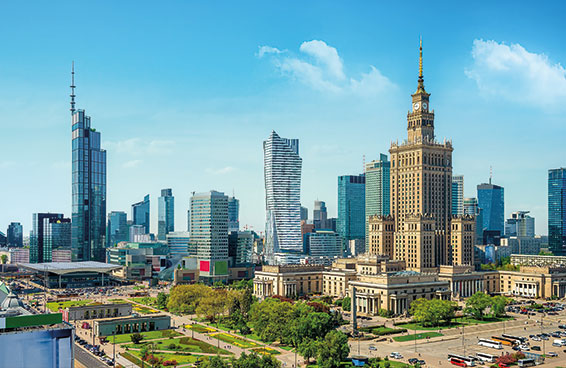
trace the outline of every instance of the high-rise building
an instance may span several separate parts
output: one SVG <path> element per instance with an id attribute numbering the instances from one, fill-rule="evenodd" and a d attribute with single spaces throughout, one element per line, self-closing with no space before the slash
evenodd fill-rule
<path id="1" fill-rule="evenodd" d="M 0 231 L 0 247 L 3 247 L 7 246 L 7 235 Z"/>
<path id="2" fill-rule="evenodd" d="M 368 249 L 369 236 L 368 235 L 368 220 L 370 216 L 386 216 L 390 214 L 390 175 L 391 165 L 386 154 L 380 154 L 380 159 L 371 161 L 365 165 L 365 216 L 364 233 L 366 249 Z"/>
<path id="3" fill-rule="evenodd" d="M 127 213 L 120 211 L 113 211 L 108 214 L 107 235 L 107 247 L 111 247 L 122 241 L 129 241 L 129 227 L 127 219 Z"/>
<path id="4" fill-rule="evenodd" d="M 308 208 L 301 206 L 300 211 L 300 219 L 306 221 L 308 220 Z"/>
<path id="5" fill-rule="evenodd" d="M 172 195 L 172 189 L 161 189 L 161 195 L 158 199 L 158 240 L 166 240 L 166 234 L 174 231 L 174 198 Z"/>
<path id="6" fill-rule="evenodd" d="M 553 252 L 554 255 L 566 255 L 566 168 L 560 168 L 558 169 L 550 169 L 548 175 L 548 227 L 549 241 L 548 239 L 549 250 Z"/>
<path id="7" fill-rule="evenodd" d="M 228 274 L 228 197 L 223 193 L 214 191 L 203 193 L 198 193 L 193 195 L 190 200 L 191 221 L 190 244 L 189 249 L 196 249 L 197 256 L 199 263 L 200 279 L 205 282 L 210 283 L 227 280 Z"/>
<path id="8" fill-rule="evenodd" d="M 513 213 L 512 213 L 510 218 L 505 221 L 505 236 L 510 237 L 512 236 L 517 237 L 535 237 L 535 219 L 527 214 L 531 211 L 518 211 Z"/>
<path id="9" fill-rule="evenodd" d="M 365 239 L 365 223 L 366 219 L 365 212 L 365 185 L 366 179 L 364 174 L 359 175 L 347 175 L 338 177 L 338 208 L 337 231 L 340 236 L 345 240 L 344 244 L 347 244 L 349 240 L 356 239 Z"/>
<path id="10" fill-rule="evenodd" d="M 315 232 L 306 234 L 307 244 L 307 254 L 310 256 L 309 261 L 316 263 L 331 264 L 333 259 L 341 257 L 343 252 L 343 239 L 335 232 L 327 230 L 316 230 Z"/>
<path id="11" fill-rule="evenodd" d="M 18 222 L 11 222 L 7 230 L 7 245 L 10 247 L 22 247 L 23 245 L 23 229 L 22 225 Z"/>
<path id="12" fill-rule="evenodd" d="M 145 226 L 141 225 L 133 225 L 133 224 L 129 226 L 129 241 L 132 242 L 143 242 L 140 237 L 142 235 L 147 235 L 146 233 Z"/>
<path id="13" fill-rule="evenodd" d="M 479 208 L 477 200 L 474 196 L 470 198 L 464 198 L 463 203 L 463 209 L 465 215 L 471 215 L 475 216 L 475 222 L 476 236 L 475 245 L 483 245 L 483 209 Z"/>
<path id="14" fill-rule="evenodd" d="M 229 256 L 232 267 L 238 267 L 250 265 L 252 261 L 254 238 L 252 231 L 234 231 L 229 233 Z"/>
<path id="15" fill-rule="evenodd" d="M 56 255 L 62 251 L 69 252 L 69 261 L 70 263 L 72 254 L 71 247 L 71 219 L 67 218 L 52 218 L 48 219 L 45 219 L 44 229 L 43 262 L 53 262 L 53 251 Z M 56 261 L 59 257 L 55 257 Z"/>
<path id="16" fill-rule="evenodd" d="M 430 110 L 429 101 L 430 94 L 425 91 L 422 69 L 422 44 L 420 50 L 418 88 L 412 96 L 412 106 L 407 115 L 407 140 L 401 143 L 393 142 L 390 149 L 390 215 L 370 216 L 368 225 L 369 239 L 368 249 L 370 253 L 386 255 L 393 259 L 404 260 L 408 269 L 417 271 L 432 270 L 440 265 L 453 264 L 453 249 L 468 249 L 456 243 L 462 239 L 469 239 L 469 233 L 473 239 L 473 217 L 459 219 L 467 225 L 460 231 L 467 232 L 451 238 L 451 228 L 452 216 L 451 212 L 452 156 L 453 147 L 451 141 L 440 142 L 436 140 L 434 129 L 434 111 Z M 366 169 L 366 201 L 368 200 L 370 179 Z M 466 255 L 461 258 L 467 260 L 474 258 Z"/>
<path id="17" fill-rule="evenodd" d="M 229 197 L 228 200 L 228 213 L 229 223 L 228 228 L 229 232 L 235 232 L 239 231 L 239 200 L 234 197 Z"/>
<path id="18" fill-rule="evenodd" d="M 144 230 L 147 235 L 150 231 L 150 198 L 149 194 L 144 197 L 143 201 L 132 204 L 132 215 L 133 225 L 140 225 L 144 226 Z"/>
<path id="19" fill-rule="evenodd" d="M 274 254 L 281 252 L 302 253 L 303 243 L 301 237 L 300 214 L 300 193 L 302 160 L 299 154 L 299 139 L 287 139 L 279 137 L 273 130 L 268 139 L 263 142 L 264 158 L 264 171 L 266 198 L 266 238 L 264 252 L 267 262 L 274 263 Z"/>
<path id="20" fill-rule="evenodd" d="M 188 246 L 190 238 L 190 233 L 186 232 L 169 232 L 166 237 L 169 248 L 170 255 L 174 258 L 178 256 L 184 256 L 188 255 Z"/>
<path id="21" fill-rule="evenodd" d="M 74 69 L 73 67 L 71 90 L 72 144 L 72 261 L 105 261 L 106 209 L 106 164 L 107 160 L 106 151 L 101 148 L 101 134 L 91 126 L 91 118 L 85 114 L 85 110 L 75 110 L 75 100 Z"/>
<path id="22" fill-rule="evenodd" d="M 314 223 L 316 229 L 318 229 L 327 228 L 326 223 L 328 217 L 326 205 L 324 201 L 315 200 L 314 202 L 313 215 L 313 225 Z"/>
<path id="23" fill-rule="evenodd" d="M 64 219 L 64 214 L 46 213 L 34 213 L 32 220 L 32 229 L 30 232 L 30 263 L 36 263 L 51 262 L 51 252 L 53 243 L 50 238 L 52 234 L 52 231 L 48 229 L 51 221 L 60 221 Z"/>
<path id="24" fill-rule="evenodd" d="M 464 181 L 464 175 L 454 175 L 452 178 L 452 215 L 458 215 L 460 216 L 464 214 L 463 203 Z"/>
<path id="25" fill-rule="evenodd" d="M 500 236 L 504 234 L 504 223 L 505 219 L 504 212 L 504 188 L 500 186 L 491 183 L 491 177 L 488 183 L 483 183 L 477 186 L 478 200 L 478 205 L 483 211 L 483 219 L 482 230 L 490 232 L 499 232 Z"/>

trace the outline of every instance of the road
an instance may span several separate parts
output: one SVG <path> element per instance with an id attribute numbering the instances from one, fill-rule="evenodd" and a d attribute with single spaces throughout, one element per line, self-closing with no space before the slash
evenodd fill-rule
<path id="1" fill-rule="evenodd" d="M 75 361 L 77 367 L 82 368 L 82 367 L 89 368 L 109 368 L 104 363 L 99 360 L 75 343 L 74 345 Z"/>

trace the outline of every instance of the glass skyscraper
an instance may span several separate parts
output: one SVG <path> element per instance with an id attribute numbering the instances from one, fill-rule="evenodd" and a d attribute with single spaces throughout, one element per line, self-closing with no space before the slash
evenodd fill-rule
<path id="1" fill-rule="evenodd" d="M 91 118 L 87 116 L 84 110 L 75 110 L 74 75 L 74 70 L 71 88 L 72 146 L 72 261 L 105 261 L 106 209 L 106 151 L 101 148 L 101 134 L 91 127 Z"/>
<path id="2" fill-rule="evenodd" d="M 484 183 L 477 186 L 478 200 L 478 206 L 483 210 L 483 218 L 482 231 L 499 231 L 500 236 L 504 234 L 504 188 L 500 186 L 492 184 L 490 179 L 490 183 Z"/>
<path id="3" fill-rule="evenodd" d="M 465 215 L 471 215 L 475 216 L 476 232 L 476 245 L 480 245 L 483 244 L 483 228 L 482 230 L 483 222 L 483 209 L 479 208 L 477 199 L 474 197 L 469 198 L 463 198 L 463 210 Z"/>
<path id="4" fill-rule="evenodd" d="M 566 255 L 566 168 L 560 168 L 558 169 L 550 169 L 548 175 L 548 220 L 549 250 L 553 252 L 554 255 Z"/>
<path id="5" fill-rule="evenodd" d="M 22 247 L 23 245 L 23 229 L 22 225 L 18 222 L 13 222 L 8 226 L 7 233 L 7 245 L 10 247 Z"/>
<path id="6" fill-rule="evenodd" d="M 464 181 L 464 175 L 453 175 L 452 178 L 452 215 L 458 215 L 460 216 L 464 214 L 463 203 Z"/>
<path id="7" fill-rule="evenodd" d="M 365 178 L 366 182 L 365 189 L 365 227 L 366 249 L 368 244 L 368 217 L 377 215 L 384 216 L 390 214 L 390 176 L 391 164 L 386 154 L 380 154 L 380 160 L 374 160 L 366 164 L 365 169 Z"/>
<path id="8" fill-rule="evenodd" d="M 133 204 L 132 207 L 132 215 L 133 225 L 139 225 L 144 226 L 144 232 L 148 235 L 150 231 L 150 198 L 149 194 L 144 197 L 144 200 Z"/>
<path id="9" fill-rule="evenodd" d="M 174 198 L 172 195 L 172 189 L 161 189 L 161 195 L 158 199 L 158 240 L 166 240 L 166 235 L 170 232 L 174 232 Z"/>
<path id="10" fill-rule="evenodd" d="M 107 237 L 107 247 L 113 247 L 118 243 L 122 241 L 129 241 L 129 226 L 127 220 L 127 213 L 120 211 L 113 211 L 108 214 Z"/>
<path id="11" fill-rule="evenodd" d="M 235 232 L 239 231 L 239 200 L 234 197 L 229 197 L 228 200 L 228 221 L 229 219 L 228 230 L 230 232 Z"/>
<path id="12" fill-rule="evenodd" d="M 273 263 L 273 255 L 280 252 L 303 253 L 303 243 L 301 234 L 300 215 L 301 210 L 300 195 L 302 160 L 299 154 L 299 139 L 283 139 L 273 130 L 268 139 L 263 142 L 264 158 L 264 174 L 266 198 L 266 241 L 264 253 L 268 262 Z"/>
<path id="13" fill-rule="evenodd" d="M 360 239 L 365 239 L 365 188 L 366 179 L 364 174 L 359 175 L 347 175 L 338 177 L 338 208 L 337 231 L 340 236 L 345 240 Z"/>
<path id="14" fill-rule="evenodd" d="M 32 229 L 30 232 L 30 263 L 36 263 L 51 262 L 51 252 L 54 246 L 57 247 L 58 245 L 69 246 L 69 242 L 67 241 L 69 233 L 69 219 L 64 219 L 64 214 L 46 213 L 34 213 L 32 220 Z M 52 225 L 62 224 L 65 223 L 61 228 Z M 55 239 L 51 238 L 55 235 Z"/>

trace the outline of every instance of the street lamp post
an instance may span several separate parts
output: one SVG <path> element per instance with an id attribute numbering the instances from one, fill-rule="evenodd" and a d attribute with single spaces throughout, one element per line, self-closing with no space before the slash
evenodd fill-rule
<path id="1" fill-rule="evenodd" d="M 113 333 L 113 363 L 115 364 L 116 357 L 115 354 L 115 340 L 116 330 L 114 330 Z"/>

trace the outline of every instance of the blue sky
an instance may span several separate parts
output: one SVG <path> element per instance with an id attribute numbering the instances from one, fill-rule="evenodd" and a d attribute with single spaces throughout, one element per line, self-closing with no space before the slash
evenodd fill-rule
<path id="1" fill-rule="evenodd" d="M 71 199 L 69 87 L 71 60 L 76 61 L 77 107 L 87 111 L 95 128 L 102 132 L 102 145 L 108 152 L 108 210 L 130 211 L 130 205 L 149 193 L 152 201 L 152 231 L 156 231 L 157 198 L 161 188 L 171 187 L 176 198 L 176 229 L 185 230 L 189 193 L 213 189 L 236 195 L 241 201 L 241 224 L 262 232 L 265 218 L 262 142 L 274 128 L 282 137 L 300 138 L 300 153 L 303 158 L 302 202 L 311 210 L 314 199 L 326 200 L 331 215 L 336 215 L 337 175 L 361 173 L 363 154 L 368 162 L 387 152 L 391 141 L 404 139 L 410 95 L 416 89 L 419 36 L 423 36 L 425 84 L 436 113 L 436 137 L 453 139 L 454 173 L 465 175 L 465 196 L 475 196 L 475 186 L 489 178 L 489 167 L 493 166 L 494 182 L 505 187 L 506 213 L 529 209 L 536 218 L 536 233 L 547 234 L 547 169 L 566 165 L 566 80 L 563 17 L 566 6 L 559 2 L 477 2 L 466 7 L 452 2 L 406 2 L 394 6 L 387 3 L 318 1 L 269 3 L 260 1 L 222 2 L 167 1 L 70 2 L 12 2 L 4 4 L 0 13 L 0 134 L 0 231 L 4 231 L 10 221 L 21 221 L 28 233 L 33 212 L 62 212 L 70 216 Z"/>

